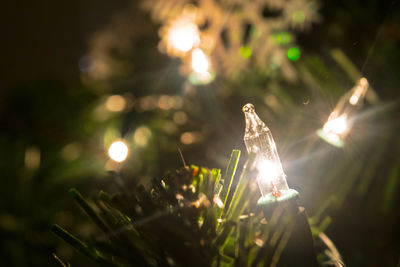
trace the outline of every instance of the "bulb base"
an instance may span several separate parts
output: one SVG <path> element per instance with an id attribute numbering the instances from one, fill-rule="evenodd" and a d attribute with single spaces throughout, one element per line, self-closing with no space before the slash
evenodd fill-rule
<path id="1" fill-rule="evenodd" d="M 344 142 L 342 138 L 339 135 L 335 134 L 328 134 L 324 131 L 321 129 L 320 129 L 316 132 L 319 137 L 328 143 L 336 147 L 342 147 L 344 146 Z"/>
<path id="2" fill-rule="evenodd" d="M 292 189 L 287 189 L 289 190 L 280 190 L 281 194 L 280 196 L 276 198 L 272 193 L 267 194 L 259 198 L 258 202 L 257 203 L 258 206 L 262 206 L 274 204 L 282 202 L 287 201 L 293 198 L 296 198 L 299 194 L 296 190 Z"/>

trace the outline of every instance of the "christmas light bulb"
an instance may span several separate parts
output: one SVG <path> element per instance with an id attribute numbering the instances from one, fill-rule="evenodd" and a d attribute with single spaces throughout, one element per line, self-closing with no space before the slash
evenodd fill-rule
<path id="1" fill-rule="evenodd" d="M 257 153 L 257 158 L 256 162 L 258 171 L 257 182 L 263 198 L 276 199 L 286 198 L 288 195 L 293 196 L 293 194 L 297 195 L 296 191 L 289 188 L 286 180 L 286 176 L 283 170 L 272 135 L 270 130 L 255 112 L 254 106 L 251 104 L 247 104 L 242 108 L 245 115 L 246 123 L 244 138 L 244 140 L 248 153 Z"/>
<path id="2" fill-rule="evenodd" d="M 359 108 L 360 108 L 369 86 L 368 82 L 366 78 L 361 78 L 353 88 L 341 98 L 335 108 L 331 113 L 323 127 L 317 131 L 318 135 L 324 140 L 333 145 L 341 148 L 344 144 L 344 140 L 351 129 L 354 120 L 354 116 Z"/>
<path id="3" fill-rule="evenodd" d="M 127 158 L 128 152 L 128 146 L 122 141 L 114 141 L 109 148 L 108 153 L 110 158 L 115 161 L 118 162 L 122 162 Z"/>

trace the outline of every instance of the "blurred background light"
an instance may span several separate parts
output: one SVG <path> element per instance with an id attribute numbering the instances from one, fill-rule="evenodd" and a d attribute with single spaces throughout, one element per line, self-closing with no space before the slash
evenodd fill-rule
<path id="1" fill-rule="evenodd" d="M 134 134 L 134 142 L 138 145 L 142 147 L 146 146 L 152 134 L 150 129 L 149 128 L 145 126 L 142 126 L 137 128 Z"/>
<path id="2" fill-rule="evenodd" d="M 292 16 L 293 22 L 297 23 L 301 24 L 299 23 L 304 23 L 305 19 L 306 19 L 306 15 L 305 15 L 304 11 L 300 10 L 296 11 L 295 11 Z"/>
<path id="3" fill-rule="evenodd" d="M 113 160 L 117 162 L 122 162 L 127 158 L 128 152 L 128 146 L 122 141 L 114 141 L 109 148 L 108 153 L 109 157 Z"/>
<path id="4" fill-rule="evenodd" d="M 168 31 L 167 36 L 167 43 L 171 46 L 176 50 L 180 52 L 187 52 L 200 43 L 200 38 L 198 30 L 196 24 L 184 17 L 177 20 L 171 25 Z"/>
<path id="5" fill-rule="evenodd" d="M 61 151 L 61 157 L 66 161 L 71 161 L 75 160 L 80 156 L 82 152 L 82 148 L 80 144 L 75 142 L 71 143 L 70 143 L 63 147 Z"/>
<path id="6" fill-rule="evenodd" d="M 174 113 L 173 118 L 173 120 L 176 124 L 181 125 L 185 124 L 187 121 L 187 116 L 185 112 L 181 111 Z"/>
<path id="7" fill-rule="evenodd" d="M 202 50 L 198 48 L 197 48 L 193 50 L 192 55 L 192 65 L 191 63 L 192 68 L 196 73 L 203 74 L 207 73 L 209 69 L 210 65 L 208 58 Z"/>
<path id="8" fill-rule="evenodd" d="M 288 58 L 293 61 L 295 61 L 299 59 L 301 54 L 300 49 L 297 47 L 292 47 L 288 49 L 287 54 Z"/>
<path id="9" fill-rule="evenodd" d="M 252 52 L 251 48 L 250 48 L 246 46 L 242 46 L 241 48 L 240 46 L 239 53 L 240 54 L 242 58 L 247 59 L 251 57 L 252 53 Z"/>
<path id="10" fill-rule="evenodd" d="M 106 107 L 109 111 L 118 112 L 119 112 L 125 109 L 126 105 L 126 101 L 124 97 L 120 95 L 111 95 L 113 96 L 109 96 L 106 101 Z"/>
<path id="11" fill-rule="evenodd" d="M 39 168 L 41 160 L 41 155 L 40 150 L 39 148 L 35 146 L 30 146 L 32 147 L 28 147 L 25 151 L 25 168 L 29 169 L 30 170 L 35 170 Z"/>

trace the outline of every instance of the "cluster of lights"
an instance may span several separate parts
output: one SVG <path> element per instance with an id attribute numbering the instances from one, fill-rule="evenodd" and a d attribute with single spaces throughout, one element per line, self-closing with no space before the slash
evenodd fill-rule
<path id="1" fill-rule="evenodd" d="M 363 104 L 363 100 L 369 87 L 368 82 L 366 78 L 361 78 L 353 88 L 341 98 L 335 108 L 331 113 L 323 127 L 316 132 L 322 139 L 331 144 L 338 147 L 342 147 L 344 144 L 344 140 L 348 134 L 352 126 L 356 112 Z"/>
<path id="2" fill-rule="evenodd" d="M 172 22 L 166 33 L 167 43 L 167 50 L 170 54 L 178 56 L 188 52 L 200 44 L 200 37 L 197 25 L 188 17 L 184 16 Z"/>
<path id="3" fill-rule="evenodd" d="M 192 5 L 188 5 L 183 10 L 182 15 L 168 24 L 165 29 L 161 30 L 161 35 L 163 35 L 163 44 L 164 48 L 169 55 L 180 57 L 184 61 L 189 62 L 191 67 L 191 73 L 188 80 L 194 84 L 205 84 L 211 82 L 214 77 L 211 68 L 211 61 L 204 48 L 204 43 L 207 43 L 207 38 L 202 38 L 197 25 L 195 22 L 197 14 L 197 8 Z"/>
<path id="4" fill-rule="evenodd" d="M 248 153 L 255 153 L 257 157 L 256 161 L 258 173 L 257 180 L 262 196 L 258 203 L 266 203 L 288 199 L 299 194 L 294 190 L 289 188 L 286 179 L 271 132 L 264 122 L 258 117 L 252 104 L 247 104 L 242 108 L 245 115 L 246 124 L 244 140 Z M 319 136 L 332 145 L 340 147 L 344 145 L 344 139 L 351 129 L 354 120 L 353 116 L 355 115 L 358 108 L 362 105 L 362 101 L 366 94 L 369 85 L 366 78 L 361 78 L 353 88 L 341 98 L 337 105 L 330 115 L 327 121 L 318 132 Z"/>
<path id="5" fill-rule="evenodd" d="M 270 130 L 258 116 L 252 104 L 247 104 L 242 108 L 245 115 L 246 124 L 244 140 L 248 153 L 253 153 L 257 154 L 257 158 L 256 162 L 258 171 L 257 182 L 261 192 L 262 196 L 259 201 L 263 202 L 280 201 L 291 198 L 297 195 L 297 191 L 289 188 L 286 179 L 278 153 Z M 328 120 L 318 132 L 321 137 L 328 142 L 336 146 L 342 146 L 344 138 L 351 128 L 351 116 L 360 105 L 365 95 L 369 85 L 366 78 L 360 79 L 355 87 L 341 99 L 336 107 L 329 116 Z M 126 159 L 129 153 L 128 145 L 123 140 L 119 140 L 112 143 L 108 150 L 109 157 L 114 161 L 120 163 Z M 151 131 L 146 127 L 140 127 L 135 133 L 134 139 L 138 143 L 144 146 L 151 135 Z M 181 141 L 186 144 L 194 143 L 195 137 L 194 133 L 184 133 L 181 137 Z"/>

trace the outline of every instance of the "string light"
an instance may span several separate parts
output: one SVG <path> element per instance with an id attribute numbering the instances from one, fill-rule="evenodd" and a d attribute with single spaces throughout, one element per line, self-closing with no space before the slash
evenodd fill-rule
<path id="1" fill-rule="evenodd" d="M 192 51 L 191 58 L 191 66 L 193 71 L 189 76 L 189 81 L 195 85 L 200 84 L 206 84 L 212 81 L 215 77 L 214 73 L 210 71 L 211 64 L 209 59 L 203 51 L 202 49 L 198 48 L 197 48 Z"/>
<path id="2" fill-rule="evenodd" d="M 207 73 L 209 69 L 210 64 L 208 58 L 200 48 L 197 48 L 193 50 L 192 55 L 192 68 L 196 73 L 203 74 Z"/>
<path id="3" fill-rule="evenodd" d="M 184 16 L 172 22 L 167 31 L 166 36 L 166 42 L 168 54 L 177 55 L 183 54 L 188 52 L 195 47 L 199 45 L 200 41 L 200 37 L 197 25 L 188 17 Z"/>
<path id="4" fill-rule="evenodd" d="M 281 200 L 290 198 L 298 194 L 295 190 L 289 188 L 286 180 L 286 176 L 284 173 L 270 129 L 260 119 L 256 113 L 253 104 L 247 104 L 242 108 L 245 115 L 246 124 L 244 140 L 248 153 L 257 153 L 257 158 L 256 162 L 258 171 L 257 182 L 261 192 L 262 197 L 259 201 L 263 199 L 266 200 Z"/>
<path id="5" fill-rule="evenodd" d="M 333 110 L 322 128 L 317 131 L 317 133 L 322 139 L 331 144 L 338 147 L 342 147 L 344 144 L 344 140 L 350 131 L 352 127 L 354 116 L 357 111 L 362 105 L 363 100 L 366 94 L 367 90 L 369 86 L 368 82 L 366 78 L 361 78 L 353 88 L 340 99 L 334 110 Z"/>
<path id="6" fill-rule="evenodd" d="M 123 162 L 127 157 L 129 150 L 127 145 L 122 141 L 114 141 L 109 148 L 108 153 L 109 157 L 113 160 L 117 162 Z"/>

